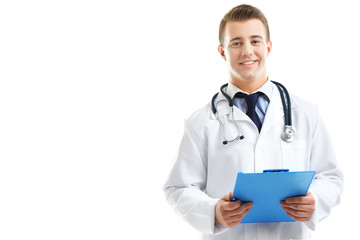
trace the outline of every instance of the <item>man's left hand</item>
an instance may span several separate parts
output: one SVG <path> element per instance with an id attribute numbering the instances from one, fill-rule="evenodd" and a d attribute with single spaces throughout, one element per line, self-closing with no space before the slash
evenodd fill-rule
<path id="1" fill-rule="evenodd" d="M 289 216 L 293 219 L 297 221 L 304 222 L 309 221 L 312 217 L 314 213 L 315 209 L 315 199 L 311 193 L 312 192 L 308 192 L 306 196 L 294 197 L 287 198 L 285 201 L 281 201 L 281 203 L 280 203 L 282 207 Z"/>

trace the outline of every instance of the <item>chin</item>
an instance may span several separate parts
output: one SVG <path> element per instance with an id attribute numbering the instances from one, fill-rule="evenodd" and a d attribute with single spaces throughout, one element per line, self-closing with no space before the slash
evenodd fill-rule
<path id="1" fill-rule="evenodd" d="M 251 82 L 256 81 L 257 77 L 257 76 L 252 75 L 249 75 L 245 76 L 240 76 L 240 79 L 242 79 L 247 82 Z"/>

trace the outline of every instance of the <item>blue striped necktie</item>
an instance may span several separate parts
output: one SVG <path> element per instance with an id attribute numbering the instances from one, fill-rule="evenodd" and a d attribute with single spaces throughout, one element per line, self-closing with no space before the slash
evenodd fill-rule
<path id="1" fill-rule="evenodd" d="M 245 100 L 247 104 L 247 110 L 246 115 L 254 122 L 257 127 L 259 132 L 260 132 L 262 125 L 262 124 L 255 110 L 256 104 L 258 100 L 258 98 L 264 93 L 258 92 L 248 95 L 241 92 L 239 92 L 233 97 L 236 98 L 245 98 Z M 236 101 L 233 103 L 238 107 L 236 103 L 239 103 Z"/>

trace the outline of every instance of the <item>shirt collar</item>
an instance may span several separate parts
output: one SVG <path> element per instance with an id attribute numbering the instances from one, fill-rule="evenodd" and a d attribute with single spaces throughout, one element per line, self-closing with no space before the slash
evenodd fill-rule
<path id="1" fill-rule="evenodd" d="M 260 92 L 264 93 L 269 100 L 271 100 L 270 99 L 272 95 L 272 89 L 271 81 L 268 79 L 265 84 L 255 91 L 256 92 Z M 233 98 L 237 92 L 242 92 L 246 94 L 250 94 L 249 93 L 245 92 L 234 85 L 230 81 L 226 90 L 226 92 L 231 99 L 233 99 Z"/>

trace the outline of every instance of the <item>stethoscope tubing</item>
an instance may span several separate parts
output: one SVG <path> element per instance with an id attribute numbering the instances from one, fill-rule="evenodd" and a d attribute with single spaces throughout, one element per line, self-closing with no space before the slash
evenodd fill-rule
<path id="1" fill-rule="evenodd" d="M 285 86 L 280 83 L 275 81 L 270 81 L 272 82 L 276 85 L 279 90 L 281 96 L 282 104 L 284 108 L 285 121 L 285 125 L 290 126 L 292 126 L 292 121 L 291 106 L 291 102 L 289 93 L 285 87 Z M 285 93 L 287 102 L 285 104 L 284 91 Z M 286 113 L 288 114 L 285 114 L 285 109 L 286 109 Z M 286 105 L 286 108 L 285 107 Z"/>
<path id="2" fill-rule="evenodd" d="M 285 86 L 280 83 L 275 81 L 270 81 L 276 85 L 279 91 L 283 108 L 284 114 L 284 133 L 280 136 L 284 141 L 289 143 L 293 141 L 295 136 L 295 131 L 292 125 L 291 104 L 290 95 Z M 218 115 L 216 106 L 215 102 L 219 92 L 212 97 L 211 104 L 212 111 L 220 123 L 224 131 L 225 131 L 224 125 Z M 233 113 L 233 102 L 229 95 L 228 96 L 224 89 L 228 86 L 228 82 L 220 87 L 220 91 L 226 99 L 229 105 L 232 109 L 232 115 Z M 240 134 L 240 130 L 233 116 L 233 120 L 238 130 L 238 134 L 236 138 L 230 140 L 224 139 L 223 144 L 225 145 L 231 142 L 244 139 L 244 136 Z M 286 101 L 285 99 L 286 96 Z"/>

